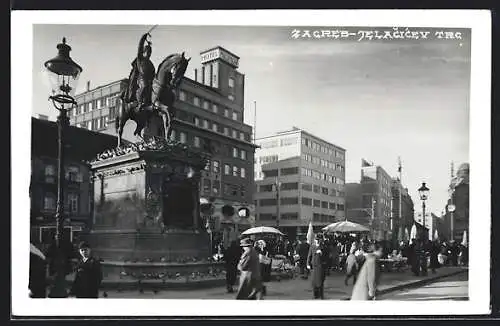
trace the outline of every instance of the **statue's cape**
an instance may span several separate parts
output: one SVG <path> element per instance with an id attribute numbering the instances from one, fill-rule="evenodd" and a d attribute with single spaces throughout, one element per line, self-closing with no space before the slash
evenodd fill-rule
<path id="1" fill-rule="evenodd" d="M 123 98 L 123 99 L 127 104 L 136 100 L 136 94 L 138 87 L 138 76 L 137 59 L 134 59 L 132 63 L 131 64 L 132 68 L 129 74 L 128 82 L 128 86 L 125 91 Z"/>

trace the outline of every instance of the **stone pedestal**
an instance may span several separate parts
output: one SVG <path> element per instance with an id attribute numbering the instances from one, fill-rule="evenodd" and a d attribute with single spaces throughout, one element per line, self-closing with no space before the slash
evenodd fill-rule
<path id="1" fill-rule="evenodd" d="M 130 145 L 125 148 L 114 149 L 101 154 L 91 164 L 94 180 L 94 208 L 93 225 L 87 238 L 95 254 L 104 261 L 104 266 L 111 264 L 115 267 L 121 264 L 140 263 L 159 263 L 163 266 L 170 263 L 207 262 L 209 254 L 209 237 L 200 218 L 199 207 L 199 185 L 200 171 L 205 167 L 208 157 L 203 153 L 195 151 L 182 144 L 162 141 L 149 141 L 151 142 Z"/>

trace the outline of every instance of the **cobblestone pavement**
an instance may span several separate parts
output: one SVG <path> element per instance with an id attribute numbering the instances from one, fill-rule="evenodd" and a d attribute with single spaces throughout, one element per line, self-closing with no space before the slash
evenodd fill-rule
<path id="1" fill-rule="evenodd" d="M 157 298 L 160 299 L 205 299 L 228 300 L 236 298 L 234 293 L 227 293 L 225 288 L 221 286 L 220 287 L 200 289 L 170 290 L 160 290 L 155 293 L 150 290 L 145 290 L 142 294 L 138 291 L 125 291 L 119 292 L 115 290 L 106 291 L 107 298 L 118 298 L 149 299 Z M 299 278 L 288 280 L 266 282 L 267 290 L 266 300 L 297 300 L 312 299 L 313 296 L 310 279 L 306 280 Z M 383 290 L 389 288 L 406 284 L 411 282 L 448 274 L 458 271 L 460 268 L 447 267 L 438 269 L 435 275 L 430 272 L 427 277 L 415 276 L 408 271 L 403 272 L 383 273 L 380 280 L 379 290 Z M 325 300 L 346 300 L 350 295 L 352 291 L 352 278 L 347 287 L 344 283 L 344 275 L 338 272 L 335 272 L 326 278 L 325 285 Z M 104 297 L 104 291 L 101 291 L 100 297 Z"/>

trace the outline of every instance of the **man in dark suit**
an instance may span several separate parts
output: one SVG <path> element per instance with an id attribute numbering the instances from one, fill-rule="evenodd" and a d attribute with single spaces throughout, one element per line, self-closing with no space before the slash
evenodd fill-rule
<path id="1" fill-rule="evenodd" d="M 240 240 L 240 246 L 244 249 L 238 264 L 238 269 L 241 271 L 238 291 L 236 297 L 237 300 L 258 300 L 262 299 L 262 287 L 259 258 L 251 240 L 247 238 Z"/>
<path id="2" fill-rule="evenodd" d="M 225 262 L 226 272 L 226 287 L 228 293 L 233 293 L 234 291 L 233 287 L 236 282 L 237 274 L 237 267 L 239 260 L 241 256 L 241 249 L 238 244 L 237 240 L 233 240 L 230 245 L 225 252 L 223 258 Z"/>
<path id="3" fill-rule="evenodd" d="M 91 250 L 89 244 L 86 242 L 81 242 L 79 246 L 79 251 L 81 258 L 78 264 L 75 278 L 69 295 L 78 298 L 98 298 L 99 288 L 103 279 L 101 265 L 99 260 L 91 255 Z"/>
<path id="4" fill-rule="evenodd" d="M 328 259 L 329 261 L 328 251 L 324 243 L 324 239 L 322 234 L 317 234 L 314 242 L 311 246 L 309 252 L 307 260 L 307 268 L 311 270 L 313 293 L 315 299 L 324 299 L 324 283 L 326 275 L 326 270 L 328 267 Z"/>

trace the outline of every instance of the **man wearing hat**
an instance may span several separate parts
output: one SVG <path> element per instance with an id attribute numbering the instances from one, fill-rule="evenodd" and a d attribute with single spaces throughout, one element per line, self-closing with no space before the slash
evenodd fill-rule
<path id="1" fill-rule="evenodd" d="M 307 268 L 311 270 L 312 282 L 314 298 L 317 299 L 324 299 L 324 283 L 326 275 L 326 270 L 328 263 L 329 258 L 328 251 L 324 243 L 324 238 L 322 234 L 317 234 L 313 243 L 310 248 L 307 260 Z"/>
<path id="2" fill-rule="evenodd" d="M 251 240 L 248 238 L 240 240 L 240 246 L 244 249 L 237 267 L 241 271 L 239 285 L 236 297 L 237 300 L 260 300 L 262 297 L 262 289 L 259 258 Z"/>
<path id="3" fill-rule="evenodd" d="M 79 253 L 81 257 L 76 270 L 76 275 L 69 295 L 78 298 L 98 298 L 98 294 L 102 279 L 102 271 L 100 261 L 91 255 L 91 250 L 89 244 L 84 241 L 79 244 Z"/>

